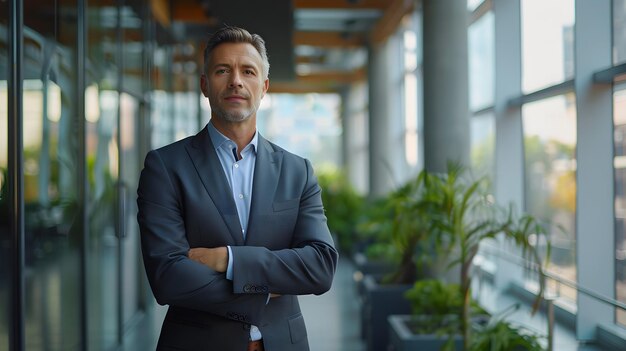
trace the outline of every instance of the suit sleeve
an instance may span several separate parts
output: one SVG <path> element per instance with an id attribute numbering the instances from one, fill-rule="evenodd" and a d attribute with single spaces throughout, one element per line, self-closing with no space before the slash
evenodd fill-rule
<path id="1" fill-rule="evenodd" d="M 180 196 L 173 185 L 166 167 L 157 151 L 151 151 L 146 157 L 144 168 L 141 173 L 138 190 L 138 220 L 141 236 L 141 244 L 144 263 L 150 285 L 158 303 L 205 311 L 231 319 L 253 324 L 259 322 L 266 300 L 265 296 L 234 294 L 231 282 L 226 279 L 224 274 L 216 272 L 207 267 L 188 258 L 189 243 L 186 238 L 185 227 L 180 203 Z"/>
<path id="2" fill-rule="evenodd" d="M 321 191 L 309 162 L 305 159 L 306 175 L 306 180 L 300 199 L 296 223 L 292 236 L 291 247 L 287 249 L 277 250 L 270 250 L 264 247 L 246 246 L 231 246 L 234 259 L 233 276 L 233 287 L 235 293 L 274 293 L 286 295 L 322 294 L 330 289 L 338 260 L 338 254 L 334 247 L 333 241 L 327 225 L 321 198 Z"/>

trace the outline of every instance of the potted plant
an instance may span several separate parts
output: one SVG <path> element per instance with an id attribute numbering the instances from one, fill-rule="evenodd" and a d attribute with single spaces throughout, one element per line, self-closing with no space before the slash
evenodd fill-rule
<path id="1" fill-rule="evenodd" d="M 336 170 L 324 170 L 318 176 L 318 180 L 319 184 L 322 189 L 322 200 L 325 207 L 325 214 L 327 218 L 329 228 L 335 237 L 340 250 L 346 253 L 352 252 L 356 240 L 355 229 L 362 214 L 364 199 L 351 185 L 343 173 Z"/>
<path id="2" fill-rule="evenodd" d="M 484 325 L 475 325 L 474 334 L 469 350 L 472 351 L 495 350 L 532 351 L 541 351 L 545 350 L 542 344 L 544 337 L 533 331 L 525 327 L 516 325 L 506 320 L 502 317 L 492 318 L 489 322 Z"/>
<path id="3" fill-rule="evenodd" d="M 530 241 L 542 235 L 547 243 L 547 255 L 549 255 L 549 243 L 543 228 L 534 217 L 527 215 L 517 218 L 512 208 L 505 210 L 489 201 L 482 191 L 485 179 L 466 181 L 463 167 L 449 165 L 447 173 L 442 175 L 425 175 L 425 181 L 429 183 L 426 187 L 429 191 L 424 193 L 423 205 L 428 207 L 431 220 L 431 235 L 437 238 L 436 241 L 453 250 L 456 259 L 452 260 L 448 267 L 460 266 L 458 279 L 462 301 L 460 309 L 458 331 L 462 337 L 463 349 L 468 351 L 472 342 L 472 320 L 473 310 L 471 306 L 472 264 L 482 242 L 501 236 L 515 244 L 529 261 L 533 262 L 539 277 L 540 288 L 532 310 L 537 309 L 542 298 L 544 289 L 543 268 L 538 250 Z"/>
<path id="4" fill-rule="evenodd" d="M 387 319 L 388 315 L 411 312 L 408 301 L 403 298 L 403 294 L 410 288 L 416 280 L 430 278 L 436 274 L 435 263 L 439 261 L 436 257 L 445 257 L 451 245 L 442 245 L 430 235 L 432 228 L 432 213 L 433 207 L 425 199 L 429 198 L 426 194 L 432 191 L 427 188 L 431 183 L 427 181 L 428 174 L 422 171 L 418 176 L 387 196 L 384 203 L 384 216 L 377 223 L 378 227 L 385 229 L 379 239 L 379 245 L 374 247 L 382 247 L 381 251 L 395 253 L 394 269 L 379 279 L 371 275 L 366 275 L 363 280 L 364 300 L 362 311 L 362 330 L 367 339 L 368 350 L 380 350 L 385 348 L 388 342 Z"/>
<path id="5" fill-rule="evenodd" d="M 390 328 L 390 340 L 395 350 L 412 350 L 417 349 L 425 351 L 431 350 L 436 351 L 446 347 L 460 350 L 462 346 L 462 338 L 460 334 L 460 317 L 464 302 L 460 285 L 453 283 L 445 283 L 437 279 L 426 279 L 415 282 L 412 288 L 405 293 L 405 297 L 411 302 L 412 315 L 392 315 L 388 317 Z M 472 300 L 471 307 L 480 320 L 486 320 L 487 314 L 476 302 Z"/>

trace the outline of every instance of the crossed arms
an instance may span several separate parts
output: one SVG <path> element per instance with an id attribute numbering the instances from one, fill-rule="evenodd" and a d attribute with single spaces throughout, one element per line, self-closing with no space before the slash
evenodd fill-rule
<path id="1" fill-rule="evenodd" d="M 142 248 L 147 275 L 154 294 L 159 303 L 200 310 L 253 324 L 259 323 L 265 307 L 268 293 L 287 295 L 321 294 L 330 288 L 337 261 L 337 253 L 333 246 L 325 221 L 319 187 L 312 173 L 310 165 L 306 162 L 306 178 L 297 209 L 293 214 L 297 217 L 290 233 L 274 233 L 270 235 L 290 235 L 287 247 L 271 250 L 263 246 L 231 246 L 233 254 L 233 281 L 227 280 L 224 273 L 228 259 L 228 252 L 225 246 L 234 244 L 218 210 L 209 201 L 195 206 L 204 206 L 207 218 L 193 219 L 199 223 L 190 224 L 188 215 L 183 209 L 192 205 L 191 199 L 200 190 L 204 190 L 193 171 L 188 174 L 180 173 L 180 165 L 166 163 L 158 151 L 151 151 L 147 156 L 140 180 L 138 192 L 138 220 L 141 232 Z M 219 244 L 212 247 L 192 247 L 190 238 L 196 230 L 217 237 Z M 271 233 L 272 222 L 268 222 L 266 232 Z"/>

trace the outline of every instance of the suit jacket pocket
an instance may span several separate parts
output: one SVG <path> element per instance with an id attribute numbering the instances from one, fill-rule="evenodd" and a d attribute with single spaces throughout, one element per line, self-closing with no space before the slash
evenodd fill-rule
<path id="1" fill-rule="evenodd" d="M 299 342 L 306 338 L 307 334 L 305 325 L 304 320 L 302 314 L 300 314 L 295 317 L 291 318 L 288 322 L 289 326 L 291 341 L 294 345 Z"/>
<path id="2" fill-rule="evenodd" d="M 284 201 L 277 201 L 273 203 L 273 208 L 274 212 L 278 212 L 285 211 L 291 209 L 297 208 L 299 204 L 299 198 L 295 198 L 297 199 L 293 199 Z"/>

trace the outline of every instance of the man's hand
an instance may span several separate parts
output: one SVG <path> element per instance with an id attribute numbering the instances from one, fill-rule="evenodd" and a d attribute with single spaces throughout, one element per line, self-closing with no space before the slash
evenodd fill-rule
<path id="1" fill-rule="evenodd" d="M 228 258 L 228 250 L 226 247 L 210 248 L 204 248 L 200 247 L 198 248 L 191 248 L 188 253 L 188 257 L 193 260 L 207 266 L 213 270 L 219 272 L 224 272 L 227 270 Z"/>

